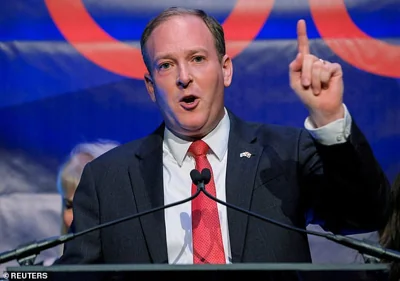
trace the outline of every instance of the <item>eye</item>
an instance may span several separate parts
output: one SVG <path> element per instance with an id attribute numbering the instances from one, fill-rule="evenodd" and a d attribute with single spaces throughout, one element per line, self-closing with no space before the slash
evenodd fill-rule
<path id="1" fill-rule="evenodd" d="M 159 70 L 165 70 L 170 68 L 171 66 L 172 65 L 168 62 L 163 62 L 165 63 L 161 63 L 158 67 Z"/>
<path id="2" fill-rule="evenodd" d="M 204 61 L 205 58 L 202 56 L 195 56 L 193 59 L 193 61 L 198 63 Z"/>
<path id="3" fill-rule="evenodd" d="M 67 209 L 71 209 L 73 208 L 73 204 L 72 200 L 65 198 L 63 198 L 64 207 Z"/>

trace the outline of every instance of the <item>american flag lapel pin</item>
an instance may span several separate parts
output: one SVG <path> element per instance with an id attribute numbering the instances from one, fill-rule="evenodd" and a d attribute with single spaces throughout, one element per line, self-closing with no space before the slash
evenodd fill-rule
<path id="1" fill-rule="evenodd" d="M 249 158 L 253 155 L 251 153 L 246 151 L 247 152 L 244 152 L 240 153 L 240 157 L 242 157 L 240 158 L 245 157 Z"/>

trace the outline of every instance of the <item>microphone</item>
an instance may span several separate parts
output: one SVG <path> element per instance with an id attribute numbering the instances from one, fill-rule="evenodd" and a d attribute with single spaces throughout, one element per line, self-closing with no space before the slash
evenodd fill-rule
<path id="1" fill-rule="evenodd" d="M 205 190 L 205 185 L 208 184 L 211 179 L 211 173 L 209 169 L 203 169 L 202 173 L 200 175 L 200 173 L 197 169 L 193 169 L 190 173 L 190 178 L 191 176 L 192 181 L 197 187 L 197 192 L 202 192 L 200 191 Z"/>
<path id="2" fill-rule="evenodd" d="M 192 181 L 198 188 L 199 191 L 202 188 L 204 188 L 204 181 L 202 176 L 198 170 L 194 169 L 190 172 L 190 176 L 192 180 Z"/>
<path id="3" fill-rule="evenodd" d="M 197 185 L 199 191 L 203 192 L 206 196 L 220 204 L 243 213 L 286 229 L 307 234 L 326 238 L 339 244 L 353 249 L 363 254 L 365 254 L 389 261 L 396 262 L 400 262 L 400 252 L 374 245 L 361 240 L 350 237 L 315 231 L 300 228 L 288 225 L 263 216 L 236 206 L 218 199 L 207 192 L 205 186 L 211 179 L 211 173 L 209 169 L 205 168 L 200 172 L 192 169 L 191 176 L 193 183 Z"/>
<path id="4" fill-rule="evenodd" d="M 65 234 L 60 236 L 52 237 L 46 239 L 25 244 L 12 250 L 0 253 L 0 264 L 17 259 L 20 265 L 33 265 L 35 259 L 40 252 L 59 245 L 78 237 L 94 231 L 126 221 L 133 219 L 162 210 L 188 202 L 196 198 L 201 193 L 201 189 L 199 187 L 195 194 L 185 199 L 166 205 L 158 207 L 139 213 L 101 224 L 82 231 L 81 232 Z M 194 170 L 197 172 L 191 172 L 192 181 L 196 182 L 196 186 L 204 188 L 204 182 L 203 178 L 197 170 Z"/>
<path id="5" fill-rule="evenodd" d="M 210 182 L 211 178 L 211 171 L 207 168 L 206 168 L 202 170 L 201 174 L 202 178 L 203 176 L 204 184 L 208 184 Z"/>

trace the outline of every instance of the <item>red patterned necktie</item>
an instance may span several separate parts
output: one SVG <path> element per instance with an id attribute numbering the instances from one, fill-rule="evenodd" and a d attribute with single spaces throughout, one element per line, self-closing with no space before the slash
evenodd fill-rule
<path id="1" fill-rule="evenodd" d="M 207 197 L 204 193 L 200 193 L 199 196 L 192 200 L 192 228 L 193 250 L 193 264 L 226 264 L 223 244 L 220 224 L 217 206 L 217 202 Z M 196 162 L 196 169 L 200 172 L 205 168 L 209 169 L 211 173 L 211 180 L 205 187 L 207 192 L 216 198 L 216 191 L 213 173 L 211 166 L 206 155 L 209 149 L 208 145 L 203 140 L 199 140 L 192 143 L 188 151 L 193 154 Z M 196 193 L 197 189 L 196 185 L 192 184 L 192 194 Z"/>

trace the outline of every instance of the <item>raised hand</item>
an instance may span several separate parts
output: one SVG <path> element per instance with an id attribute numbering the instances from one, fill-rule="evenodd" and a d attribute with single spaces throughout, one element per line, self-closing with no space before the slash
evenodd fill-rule
<path id="1" fill-rule="evenodd" d="M 343 96 L 343 75 L 341 66 L 336 63 L 331 63 L 318 58 L 310 53 L 305 21 L 299 19 L 297 26 L 298 53 L 295 59 L 290 63 L 289 68 L 290 85 L 305 105 L 309 111 L 310 117 L 316 127 L 320 127 L 336 120 L 344 117 Z"/>

